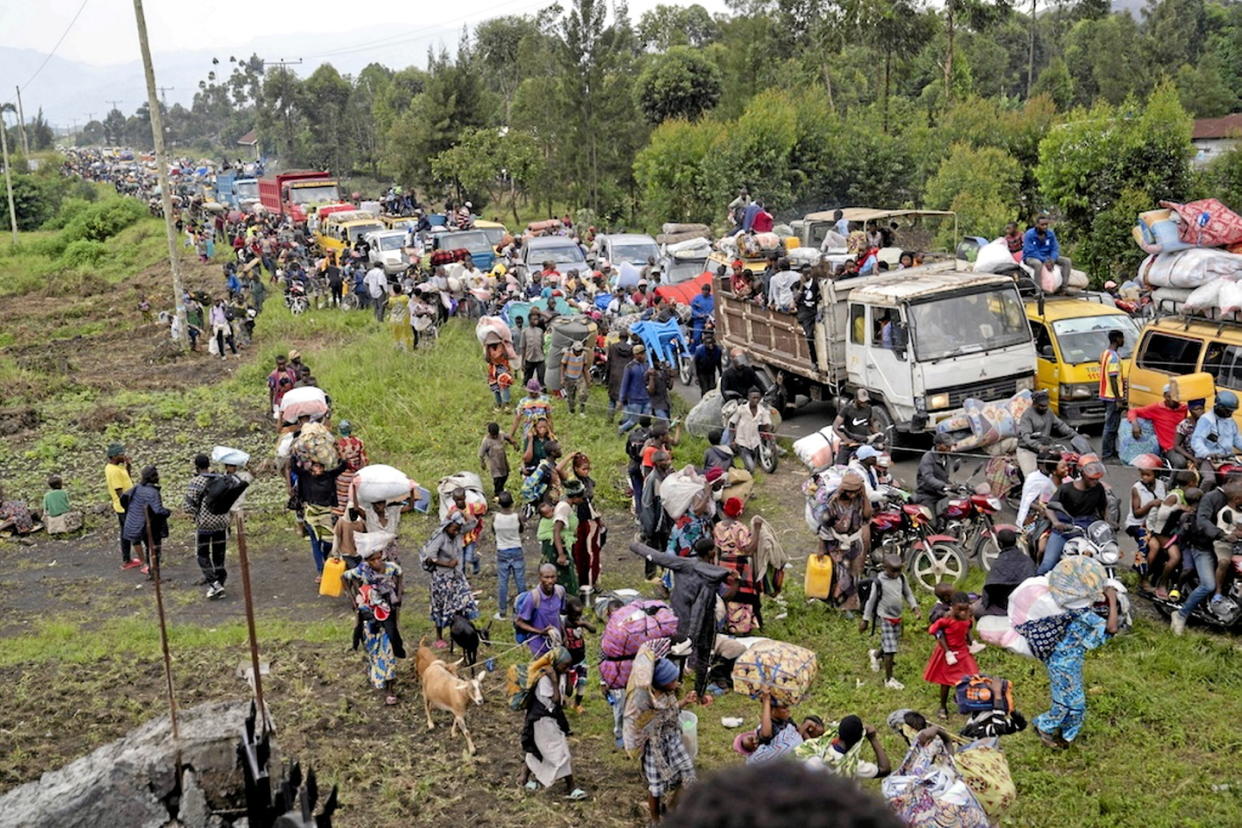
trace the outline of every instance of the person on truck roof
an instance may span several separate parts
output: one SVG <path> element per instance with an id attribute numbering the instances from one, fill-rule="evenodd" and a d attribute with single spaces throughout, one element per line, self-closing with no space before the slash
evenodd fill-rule
<path id="1" fill-rule="evenodd" d="M 815 325 L 818 314 L 821 296 L 818 279 L 814 278 L 809 265 L 804 265 L 801 270 L 799 282 L 793 287 L 794 299 L 794 310 L 798 323 L 803 328 L 811 364 L 817 366 L 817 353 L 815 337 Z"/>
<path id="2" fill-rule="evenodd" d="M 787 257 L 782 257 L 778 262 L 779 272 L 772 277 L 768 287 L 767 302 L 769 308 L 787 313 L 794 311 L 794 292 L 793 287 L 799 280 L 799 274 L 792 267 L 790 261 Z"/>
<path id="3" fill-rule="evenodd" d="M 1048 214 L 1040 214 L 1036 219 L 1034 226 L 1027 230 L 1023 237 L 1022 262 L 1032 270 L 1033 278 L 1038 282 L 1044 270 L 1051 271 L 1057 266 L 1061 269 L 1063 282 L 1069 278 L 1069 261 L 1062 256 L 1056 234 L 1050 227 L 1050 220 Z"/>

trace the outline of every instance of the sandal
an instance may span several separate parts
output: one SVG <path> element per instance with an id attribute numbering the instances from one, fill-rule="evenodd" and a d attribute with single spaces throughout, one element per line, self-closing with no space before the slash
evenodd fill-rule
<path id="1" fill-rule="evenodd" d="M 942 720 L 946 720 L 949 718 L 949 714 L 947 708 L 941 708 L 937 713 L 937 717 Z"/>
<path id="2" fill-rule="evenodd" d="M 572 801 L 579 801 L 584 800 L 589 797 L 586 792 L 579 788 L 577 788 L 563 798 Z"/>

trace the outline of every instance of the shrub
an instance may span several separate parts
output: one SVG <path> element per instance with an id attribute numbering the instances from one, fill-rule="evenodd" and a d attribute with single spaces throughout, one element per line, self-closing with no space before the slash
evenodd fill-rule
<path id="1" fill-rule="evenodd" d="M 116 197 L 96 203 L 84 209 L 70 221 L 66 225 L 62 234 L 62 242 L 69 242 L 81 239 L 87 239 L 102 242 L 144 217 L 147 213 L 145 207 L 136 199 Z"/>
<path id="2" fill-rule="evenodd" d="M 65 268 L 88 267 L 96 265 L 107 255 L 107 247 L 103 242 L 87 239 L 79 239 L 68 244 L 59 258 L 59 265 Z"/>

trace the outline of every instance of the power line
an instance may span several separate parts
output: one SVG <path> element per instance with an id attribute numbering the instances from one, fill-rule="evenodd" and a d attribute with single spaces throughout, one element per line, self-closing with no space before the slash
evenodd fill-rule
<path id="1" fill-rule="evenodd" d="M 89 0 L 83 0 L 81 5 L 56 43 L 40 65 L 28 80 L 20 86 L 25 89 L 36 78 L 54 55 L 61 44 L 78 19 L 82 12 L 85 8 Z"/>

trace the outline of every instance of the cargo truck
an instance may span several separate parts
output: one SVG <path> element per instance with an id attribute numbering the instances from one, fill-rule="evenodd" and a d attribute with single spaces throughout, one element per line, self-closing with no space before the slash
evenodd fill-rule
<path id="1" fill-rule="evenodd" d="M 258 183 L 259 199 L 263 207 L 270 212 L 288 216 L 297 223 L 306 221 L 308 208 L 340 201 L 338 181 L 327 172 L 301 170 L 284 172 L 260 179 Z"/>
<path id="2" fill-rule="evenodd" d="M 715 334 L 729 352 L 736 348 L 748 354 L 752 365 L 780 384 L 788 401 L 800 393 L 814 400 L 837 400 L 867 388 L 881 420 L 886 419 L 900 434 L 925 431 L 960 411 L 966 397 L 989 401 L 1008 398 L 1019 391 L 1034 389 L 1036 356 L 1022 300 L 1010 277 L 961 271 L 953 261 L 847 280 L 821 279 L 821 303 L 812 329 L 817 357 L 812 361 L 805 333 L 794 314 L 771 309 L 732 295 L 729 276 L 716 278 Z"/>

